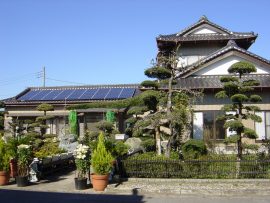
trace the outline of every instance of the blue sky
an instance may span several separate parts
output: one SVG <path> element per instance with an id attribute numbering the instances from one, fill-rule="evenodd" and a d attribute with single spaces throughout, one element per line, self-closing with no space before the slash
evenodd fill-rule
<path id="1" fill-rule="evenodd" d="M 1 72 L 0 83 L 0 99 L 14 96 L 29 86 L 42 86 L 42 79 L 37 77 L 45 65 L 48 79 L 45 85 L 50 86 L 85 84 L 114 84 L 139 83 L 147 78 L 143 74 L 145 69 L 149 67 L 151 59 L 155 58 L 157 50 L 155 38 L 160 34 L 168 34 L 175 33 L 196 22 L 202 15 L 206 15 L 208 19 L 220 25 L 233 31 L 247 32 L 252 31 L 260 35 L 249 50 L 270 60 L 270 28 L 269 24 L 270 14 L 269 10 L 270 0 L 249 1 L 245 0 L 228 0 L 224 1 L 208 0 L 94 0 L 0 0 L 0 68 Z M 75 82 L 71 83 L 56 81 L 51 79 Z"/>

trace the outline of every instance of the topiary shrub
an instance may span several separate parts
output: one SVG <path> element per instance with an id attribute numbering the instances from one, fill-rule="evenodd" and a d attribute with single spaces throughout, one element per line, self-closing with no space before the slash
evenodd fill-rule
<path id="1" fill-rule="evenodd" d="M 113 131 L 114 127 L 113 123 L 106 121 L 101 121 L 97 123 L 96 122 L 96 127 L 100 130 L 107 133 L 111 133 Z"/>
<path id="2" fill-rule="evenodd" d="M 182 147 L 182 151 L 184 159 L 195 159 L 199 158 L 199 157 L 207 154 L 207 149 L 205 144 L 202 140 L 198 140 L 192 139 L 190 140 L 188 140 Z"/>
<path id="3" fill-rule="evenodd" d="M 93 166 L 94 172 L 95 173 L 99 175 L 105 175 L 109 173 L 110 173 L 111 170 L 113 165 L 112 164 L 113 158 L 111 154 L 106 149 L 105 145 L 105 141 L 103 133 L 100 133 L 97 147 L 94 151 L 92 155 L 91 164 Z"/>
<path id="4" fill-rule="evenodd" d="M 130 147 L 122 141 L 117 141 L 114 145 L 114 152 L 113 156 L 116 157 L 120 157 L 128 153 L 128 151 Z"/>
<path id="5" fill-rule="evenodd" d="M 146 88 L 152 88 L 157 89 L 159 87 L 159 83 L 157 81 L 145 80 L 147 81 L 143 81 L 141 84 L 141 86 L 145 87 Z"/>

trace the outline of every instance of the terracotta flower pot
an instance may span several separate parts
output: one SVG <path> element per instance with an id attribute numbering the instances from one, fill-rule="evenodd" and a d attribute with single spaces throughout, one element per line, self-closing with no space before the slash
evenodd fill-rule
<path id="1" fill-rule="evenodd" d="M 14 159 L 13 158 L 10 162 L 10 177 L 15 178 L 17 175 L 17 161 Z"/>
<path id="2" fill-rule="evenodd" d="M 87 178 L 81 179 L 76 178 L 74 179 L 75 181 L 75 189 L 78 190 L 82 190 L 87 189 Z"/>
<path id="3" fill-rule="evenodd" d="M 99 191 L 104 191 L 108 184 L 109 174 L 105 175 L 103 175 L 91 174 L 92 180 L 91 179 L 94 190 Z"/>
<path id="4" fill-rule="evenodd" d="M 6 171 L 0 171 L 0 185 L 5 185 L 9 183 L 10 175 L 8 170 L 8 172 Z"/>

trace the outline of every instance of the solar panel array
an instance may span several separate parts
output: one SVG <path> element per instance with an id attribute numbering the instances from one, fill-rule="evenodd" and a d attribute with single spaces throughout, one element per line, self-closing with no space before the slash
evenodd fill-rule
<path id="1" fill-rule="evenodd" d="M 130 98 L 134 95 L 136 88 L 132 88 L 116 87 L 111 88 L 107 87 L 109 88 L 102 88 L 80 89 L 66 89 L 62 90 L 56 89 L 52 90 L 48 89 L 33 89 L 18 98 L 18 100 L 25 101 L 58 101 L 65 100 L 69 101 L 76 100 L 113 100 Z"/>

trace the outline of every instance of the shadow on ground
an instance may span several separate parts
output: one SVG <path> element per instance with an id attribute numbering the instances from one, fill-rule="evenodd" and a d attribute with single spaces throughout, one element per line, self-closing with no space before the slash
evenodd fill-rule
<path id="1" fill-rule="evenodd" d="M 100 193 L 101 194 L 91 194 L 69 193 L 62 193 L 44 192 L 28 191 L 10 190 L 0 189 L 1 202 L 14 203 L 98 203 L 144 203 L 142 195 L 138 195 L 138 192 L 135 188 L 132 195 L 108 195 Z"/>

